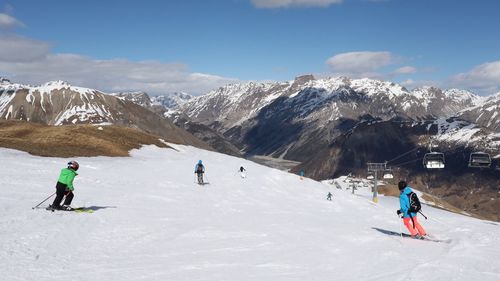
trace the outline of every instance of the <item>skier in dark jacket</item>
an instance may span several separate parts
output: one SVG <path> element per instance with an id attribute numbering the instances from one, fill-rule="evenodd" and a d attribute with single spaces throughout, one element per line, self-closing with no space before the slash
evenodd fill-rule
<path id="1" fill-rule="evenodd" d="M 239 171 L 240 177 L 244 179 L 245 177 L 246 179 L 246 174 L 243 172 L 247 170 L 241 165 L 238 171 Z"/>
<path id="2" fill-rule="evenodd" d="M 194 173 L 197 174 L 198 185 L 199 183 L 200 185 L 204 183 L 203 180 L 203 173 L 205 172 L 205 168 L 203 164 L 202 165 L 202 160 L 199 160 L 197 164 L 195 165 L 195 169 Z"/>
<path id="3" fill-rule="evenodd" d="M 332 195 L 330 191 L 327 195 L 327 200 L 331 201 L 332 199 Z"/>
<path id="4" fill-rule="evenodd" d="M 424 229 L 419 223 L 417 219 L 417 213 L 411 212 L 409 210 L 410 206 L 410 202 L 409 195 L 412 191 L 405 181 L 401 181 L 397 184 L 400 191 L 400 209 L 396 211 L 398 215 L 402 214 L 403 222 L 413 238 L 421 239 L 427 235 Z"/>
<path id="5" fill-rule="evenodd" d="M 75 172 L 79 169 L 79 164 L 75 161 L 71 161 L 67 163 L 67 168 L 62 169 L 56 185 L 56 196 L 52 204 L 46 209 L 57 210 L 72 210 L 71 205 L 72 200 L 74 197 L 73 190 L 74 192 L 74 187 L 73 183 L 74 179 L 78 174 Z M 62 206 L 60 204 L 64 196 L 66 196 L 64 202 Z"/>

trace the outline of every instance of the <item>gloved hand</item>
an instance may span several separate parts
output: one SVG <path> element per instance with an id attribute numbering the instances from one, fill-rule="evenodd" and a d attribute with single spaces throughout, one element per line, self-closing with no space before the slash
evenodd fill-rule
<path id="1" fill-rule="evenodd" d="M 397 215 L 400 215 L 402 213 L 401 210 L 398 209 L 397 211 Z"/>

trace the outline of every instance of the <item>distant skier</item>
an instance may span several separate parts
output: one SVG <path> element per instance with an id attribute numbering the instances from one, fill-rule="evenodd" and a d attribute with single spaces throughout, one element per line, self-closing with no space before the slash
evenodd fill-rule
<path id="1" fill-rule="evenodd" d="M 199 184 L 201 185 L 204 184 L 203 177 L 204 171 L 205 173 L 205 168 L 203 164 L 202 165 L 202 160 L 199 160 L 197 164 L 195 165 L 195 169 L 194 173 L 197 174 L 198 185 Z"/>
<path id="2" fill-rule="evenodd" d="M 243 172 L 247 170 L 242 166 L 241 165 L 239 169 L 240 177 L 242 178 L 246 178 L 246 174 Z"/>
<path id="3" fill-rule="evenodd" d="M 402 214 L 404 224 L 409 231 L 412 237 L 418 239 L 423 239 L 426 235 L 424 228 L 420 225 L 417 219 L 417 212 L 410 212 L 410 195 L 413 191 L 407 184 L 405 181 L 401 181 L 397 184 L 400 191 L 400 209 L 396 211 L 398 215 Z"/>
<path id="4" fill-rule="evenodd" d="M 67 168 L 63 168 L 60 173 L 56 186 L 56 196 L 52 204 L 46 209 L 53 210 L 72 210 L 71 205 L 72 200 L 74 197 L 73 190 L 74 192 L 74 187 L 73 183 L 74 179 L 78 174 L 76 172 L 79 168 L 79 164 L 75 161 L 71 161 L 67 163 Z M 62 206 L 60 204 L 64 196 L 66 196 L 64 202 Z"/>
<path id="5" fill-rule="evenodd" d="M 301 181 L 302 179 L 303 181 L 304 176 L 304 172 L 302 169 L 299 173 Z"/>
<path id="6" fill-rule="evenodd" d="M 327 196 L 327 200 L 332 201 L 332 195 L 330 191 Z"/>

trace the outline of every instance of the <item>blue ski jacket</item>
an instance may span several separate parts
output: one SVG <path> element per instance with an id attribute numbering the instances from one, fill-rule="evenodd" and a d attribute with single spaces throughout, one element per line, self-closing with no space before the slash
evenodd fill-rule
<path id="1" fill-rule="evenodd" d="M 203 173 L 205 172 L 205 168 L 204 165 L 203 165 L 201 160 L 199 160 L 199 161 L 195 166 L 195 173 Z M 201 170 L 201 171 L 198 170 L 199 166 Z"/>
<path id="2" fill-rule="evenodd" d="M 413 212 L 412 212 L 410 217 L 410 214 L 408 212 L 410 206 L 409 197 L 408 195 L 412 192 L 412 189 L 409 187 L 411 186 L 406 186 L 405 189 L 402 190 L 399 197 L 400 201 L 400 209 L 405 218 L 409 218 L 414 217 L 418 214 Z"/>

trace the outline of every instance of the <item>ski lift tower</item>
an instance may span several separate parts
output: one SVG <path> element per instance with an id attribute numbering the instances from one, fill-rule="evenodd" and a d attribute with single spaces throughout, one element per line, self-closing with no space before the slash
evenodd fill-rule
<path id="1" fill-rule="evenodd" d="M 367 163 L 369 173 L 373 173 L 374 179 L 374 185 L 372 189 L 373 193 L 373 202 L 378 203 L 378 199 L 377 195 L 378 189 L 377 183 L 378 185 L 377 179 L 378 181 L 378 172 L 382 172 L 383 173 L 386 169 L 386 163 Z"/>

